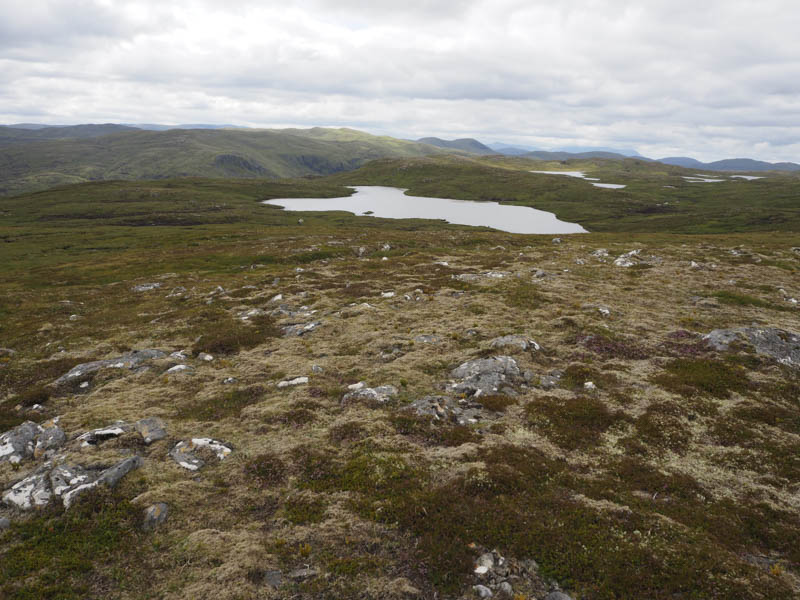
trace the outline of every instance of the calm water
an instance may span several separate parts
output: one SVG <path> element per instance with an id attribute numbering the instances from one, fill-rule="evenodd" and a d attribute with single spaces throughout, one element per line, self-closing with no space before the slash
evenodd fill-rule
<path id="1" fill-rule="evenodd" d="M 563 175 L 582 179 L 591 182 L 599 182 L 598 178 L 587 177 L 584 172 L 580 171 L 531 171 L 529 172 L 540 174 L 559 175 Z M 591 183 L 594 187 L 609 189 L 622 189 L 627 186 L 622 184 L 598 183 Z"/>
<path id="2" fill-rule="evenodd" d="M 337 198 L 292 198 L 268 200 L 263 204 L 278 205 L 290 211 L 345 211 L 360 215 L 370 212 L 373 217 L 400 219 L 414 218 L 444 220 L 453 224 L 489 227 L 506 232 L 529 234 L 566 234 L 587 232 L 579 225 L 558 220 L 554 214 L 527 207 L 504 205 L 494 202 L 479 202 L 459 200 L 408 196 L 399 188 L 376 186 L 357 186 L 355 194 L 349 197 Z"/>

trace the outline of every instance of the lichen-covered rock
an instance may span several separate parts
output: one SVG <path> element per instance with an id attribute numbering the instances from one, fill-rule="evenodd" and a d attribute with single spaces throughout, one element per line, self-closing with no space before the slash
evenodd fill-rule
<path id="1" fill-rule="evenodd" d="M 39 425 L 30 421 L 27 421 L 0 436 L 0 463 L 7 461 L 13 464 L 18 464 L 24 460 L 34 456 L 36 440 L 39 435 L 43 430 Z"/>
<path id="2" fill-rule="evenodd" d="M 513 385 L 520 376 L 520 370 L 515 360 L 508 356 L 500 356 L 491 358 L 479 359 L 465 362 L 451 372 L 451 376 L 458 381 L 452 384 L 450 388 L 453 392 L 469 395 L 493 394 L 499 392 L 502 387 Z"/>
<path id="3" fill-rule="evenodd" d="M 207 448 L 214 452 L 218 459 L 222 460 L 228 456 L 232 451 L 231 447 L 222 442 L 209 438 L 193 438 L 190 440 L 185 440 L 180 442 L 169 452 L 169 456 L 178 464 L 182 467 L 188 470 L 195 471 L 201 468 L 205 465 L 204 461 L 193 453 L 200 448 Z"/>
<path id="4" fill-rule="evenodd" d="M 37 471 L 15 484 L 3 493 L 2 498 L 3 502 L 8 505 L 23 510 L 28 510 L 33 508 L 45 506 L 51 502 L 53 495 L 49 483 L 47 469 L 38 469 Z"/>
<path id="5" fill-rule="evenodd" d="M 105 485 L 112 489 L 125 476 L 132 471 L 140 467 L 143 463 L 143 459 L 138 456 L 128 458 L 113 466 L 100 472 L 98 476 L 92 481 L 75 486 L 62 494 L 62 501 L 66 509 L 69 508 L 78 496 L 87 491 L 100 485 Z"/>
<path id="6" fill-rule="evenodd" d="M 43 429 L 37 438 L 34 450 L 34 458 L 39 459 L 50 456 L 56 450 L 62 447 L 66 441 L 66 433 L 56 424 L 50 421 Z"/>
<path id="7" fill-rule="evenodd" d="M 717 329 L 704 336 L 708 344 L 718 351 L 727 351 L 733 343 L 737 341 L 747 343 L 753 346 L 758 354 L 770 356 L 782 364 L 795 367 L 800 367 L 800 334 L 774 328 L 743 327 L 730 329 Z"/>
<path id="8" fill-rule="evenodd" d="M 349 386 L 350 391 L 346 393 L 342 399 L 342 403 L 347 403 L 361 401 L 378 403 L 383 404 L 388 402 L 398 394 L 397 388 L 391 385 L 385 385 L 372 388 L 367 387 L 363 382 Z"/>
<path id="9" fill-rule="evenodd" d="M 132 426 L 126 423 L 120 421 L 110 426 L 89 431 L 79 436 L 78 439 L 84 447 L 89 446 L 94 446 L 104 441 L 116 438 L 132 430 Z"/>
<path id="10" fill-rule="evenodd" d="M 302 376 L 282 381 L 277 384 L 277 387 L 282 389 L 284 388 L 307 384 L 309 383 L 309 378 L 306 376 Z"/>
<path id="11" fill-rule="evenodd" d="M 144 512 L 143 525 L 143 529 L 146 531 L 153 531 L 162 525 L 166 520 L 168 516 L 168 506 L 164 503 L 156 503 L 146 508 Z"/>
<path id="12" fill-rule="evenodd" d="M 629 267 L 633 266 L 639 262 L 633 258 L 637 257 L 641 253 L 641 249 L 636 249 L 621 255 L 616 259 L 614 261 L 614 265 L 620 267 Z"/>
<path id="13" fill-rule="evenodd" d="M 166 438 L 167 434 L 164 422 L 160 418 L 154 417 L 150 417 L 139 420 L 134 427 L 141 435 L 146 445 L 150 445 L 152 443 L 160 440 Z"/>
<path id="14" fill-rule="evenodd" d="M 152 349 L 145 349 L 128 353 L 116 358 L 109 359 L 80 364 L 74 367 L 68 372 L 57 379 L 52 384 L 57 388 L 73 384 L 76 385 L 86 381 L 94 374 L 103 369 L 133 369 L 145 362 L 154 359 L 162 358 L 167 355 L 160 350 Z"/>

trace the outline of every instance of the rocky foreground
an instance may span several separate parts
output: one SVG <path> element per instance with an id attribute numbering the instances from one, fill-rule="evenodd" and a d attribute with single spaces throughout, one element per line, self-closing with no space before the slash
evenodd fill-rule
<path id="1" fill-rule="evenodd" d="M 450 233 L 385 239 L 324 236 L 263 242 L 285 260 L 211 276 L 190 272 L 72 288 L 69 298 L 57 290 L 20 292 L 24 302 L 39 302 L 35 330 L 0 351 L 4 403 L 0 405 L 0 589 L 5 597 L 236 598 L 501 598 L 558 600 L 593 598 L 800 598 L 800 249 L 780 244 L 604 239 L 582 236 L 547 239 Z"/>

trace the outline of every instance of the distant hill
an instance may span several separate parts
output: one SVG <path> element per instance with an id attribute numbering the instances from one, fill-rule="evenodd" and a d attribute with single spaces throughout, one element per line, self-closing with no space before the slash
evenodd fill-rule
<path id="1" fill-rule="evenodd" d="M 73 139 L 81 139 L 92 138 L 124 131 L 136 131 L 136 128 L 115 124 L 88 124 L 69 126 L 38 127 L 33 124 L 24 124 L 25 126 L 14 127 L 0 126 L 0 145 L 11 143 L 21 143 L 44 140 Z"/>
<path id="2" fill-rule="evenodd" d="M 727 159 L 706 163 L 687 157 L 669 157 L 667 158 L 659 159 L 659 162 L 672 165 L 705 170 L 718 171 L 769 171 L 773 170 L 788 171 L 800 171 L 800 164 L 789 162 L 772 163 L 745 158 Z"/>
<path id="3" fill-rule="evenodd" d="M 472 138 L 463 138 L 450 141 L 434 137 L 428 137 L 417 140 L 417 142 L 432 145 L 437 147 L 455 150 L 459 150 L 475 154 L 484 155 L 497 154 L 493 149 Z"/>
<path id="4" fill-rule="evenodd" d="M 90 138 L 89 133 L 102 126 L 77 126 L 69 131 L 84 137 L 69 139 L 0 140 L 0 196 L 50 188 L 60 184 L 113 179 L 155 179 L 186 176 L 229 177 L 262 177 L 277 178 L 330 174 L 355 169 L 376 158 L 404 158 L 459 152 L 421 143 L 371 135 L 357 130 L 324 128 L 273 130 L 211 130 L 207 129 L 148 131 L 113 125 L 117 132 Z M 42 133 L 45 129 L 27 133 Z"/>
<path id="5" fill-rule="evenodd" d="M 629 157 L 624 155 L 612 152 L 598 151 L 574 153 L 570 152 L 561 152 L 533 151 L 520 156 L 528 158 L 533 158 L 539 160 L 551 161 L 556 160 L 585 159 L 602 159 L 623 160 Z M 641 159 L 642 157 L 636 157 Z"/>

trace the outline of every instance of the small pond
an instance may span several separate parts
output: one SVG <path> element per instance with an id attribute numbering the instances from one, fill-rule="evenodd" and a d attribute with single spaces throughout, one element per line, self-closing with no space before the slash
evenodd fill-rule
<path id="1" fill-rule="evenodd" d="M 601 181 L 597 178 L 587 177 L 584 172 L 580 171 L 529 171 L 537 174 L 560 175 L 579 178 L 589 182 L 595 187 L 609 189 L 622 189 L 627 186 L 623 184 L 599 183 L 594 183 Z"/>
<path id="2" fill-rule="evenodd" d="M 354 214 L 396 219 L 428 219 L 443 220 L 453 224 L 488 227 L 511 233 L 536 234 L 555 234 L 586 233 L 585 229 L 578 224 L 560 221 L 551 213 L 527 207 L 501 204 L 494 202 L 483 202 L 410 196 L 404 194 L 404 189 L 379 186 L 356 186 L 353 196 L 338 198 L 290 198 L 267 200 L 264 204 L 280 206 L 289 211 L 346 211 Z"/>

